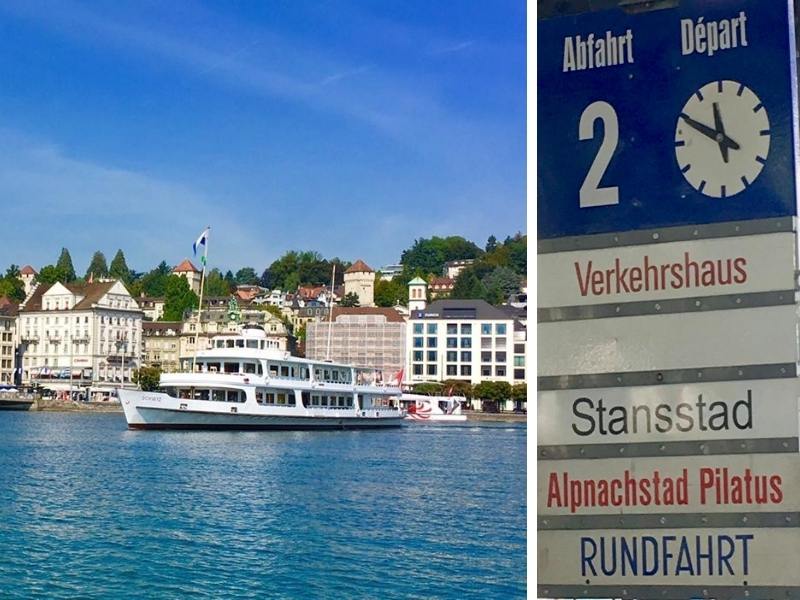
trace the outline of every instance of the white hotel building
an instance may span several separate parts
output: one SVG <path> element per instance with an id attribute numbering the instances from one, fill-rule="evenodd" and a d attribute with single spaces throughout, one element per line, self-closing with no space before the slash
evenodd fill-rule
<path id="1" fill-rule="evenodd" d="M 63 392 L 68 390 L 86 392 L 94 399 L 105 396 L 121 384 L 132 385 L 131 376 L 134 369 L 138 368 L 142 349 L 142 312 L 123 284 L 113 279 L 84 285 L 64 284 L 39 285 L 19 309 L 18 327 L 23 385 L 38 384 L 50 389 Z"/>
<path id="2" fill-rule="evenodd" d="M 504 381 L 511 384 L 524 382 L 524 344 L 515 348 L 515 321 L 511 315 L 481 300 L 437 300 L 428 305 L 422 299 L 414 301 L 417 296 L 424 298 L 424 293 L 415 295 L 412 288 L 410 305 L 411 313 L 407 323 L 405 372 L 404 381 L 408 383 L 433 382 L 449 379 L 460 379 L 475 384 L 485 381 Z M 522 361 L 515 356 L 520 349 Z M 417 287 L 412 280 L 410 287 Z M 516 367 L 521 361 L 523 368 Z M 424 281 L 418 287 L 423 288 Z"/>

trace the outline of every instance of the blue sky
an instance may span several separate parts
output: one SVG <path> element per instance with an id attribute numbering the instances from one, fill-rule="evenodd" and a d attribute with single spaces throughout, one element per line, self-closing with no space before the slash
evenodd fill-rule
<path id="1" fill-rule="evenodd" d="M 259 272 L 288 249 L 314 250 L 348 260 L 363 259 L 374 268 L 393 262 L 418 237 L 462 235 L 482 245 L 491 233 L 501 238 L 525 229 L 525 2 L 515 1 L 472 2 L 296 0 L 237 2 L 69 2 L 0 2 L 0 195 L 5 214 L 0 265 L 54 263 L 62 246 L 69 247 L 77 270 L 82 275 L 94 250 L 101 249 L 109 260 L 121 246 L 132 269 L 148 270 L 163 259 L 172 265 L 191 255 L 191 244 L 205 225 L 212 225 L 208 262 L 225 270 L 251 265 Z"/>

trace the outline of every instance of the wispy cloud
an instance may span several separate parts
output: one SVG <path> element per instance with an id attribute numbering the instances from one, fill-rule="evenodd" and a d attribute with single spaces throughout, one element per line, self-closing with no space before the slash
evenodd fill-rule
<path id="1" fill-rule="evenodd" d="M 4 197 L 6 222 L 24 225 L 18 228 L 8 227 L 4 233 L 6 253 L 12 248 L 24 249 L 25 255 L 11 256 L 7 260 L 40 265 L 55 261 L 61 245 L 71 248 L 78 271 L 94 250 L 100 249 L 108 253 L 120 247 L 124 249 L 133 268 L 150 268 L 163 259 L 174 264 L 191 253 L 191 242 L 207 222 L 213 222 L 215 237 L 229 242 L 215 247 L 215 259 L 224 264 L 245 264 L 255 256 L 264 256 L 266 252 L 258 238 L 246 228 L 246 223 L 226 214 L 224 199 L 213 199 L 184 184 L 164 180 L 146 174 L 72 158 L 57 146 L 6 130 L 0 130 L 0 197 Z"/>
<path id="2" fill-rule="evenodd" d="M 320 83 L 320 85 L 324 86 L 341 80 L 347 78 L 355 76 L 366 72 L 370 70 L 370 67 L 366 66 L 362 66 L 355 69 L 349 70 L 344 71 L 330 75 L 324 78 Z"/>
<path id="3" fill-rule="evenodd" d="M 433 49 L 428 53 L 433 56 L 446 54 L 459 52 L 475 45 L 475 40 L 470 40 L 457 43 L 443 47 Z"/>

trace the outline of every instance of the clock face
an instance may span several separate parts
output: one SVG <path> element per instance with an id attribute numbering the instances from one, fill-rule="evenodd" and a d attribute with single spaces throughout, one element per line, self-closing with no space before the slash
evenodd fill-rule
<path id="1" fill-rule="evenodd" d="M 699 192 L 714 198 L 725 198 L 740 193 L 755 181 L 767 160 L 770 142 L 769 118 L 765 108 L 754 92 L 741 83 L 729 80 L 709 82 L 689 98 L 677 120 L 675 136 L 675 151 L 678 165 L 688 183 Z"/>

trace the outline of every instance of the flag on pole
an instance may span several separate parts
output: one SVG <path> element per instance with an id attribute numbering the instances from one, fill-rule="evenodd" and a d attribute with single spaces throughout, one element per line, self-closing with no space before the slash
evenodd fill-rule
<path id="1" fill-rule="evenodd" d="M 196 241 L 193 245 L 193 252 L 195 257 L 197 257 L 198 248 L 202 246 L 203 254 L 200 258 L 200 260 L 204 267 L 206 266 L 207 254 L 207 239 L 210 228 L 207 227 L 200 235 Z"/>

